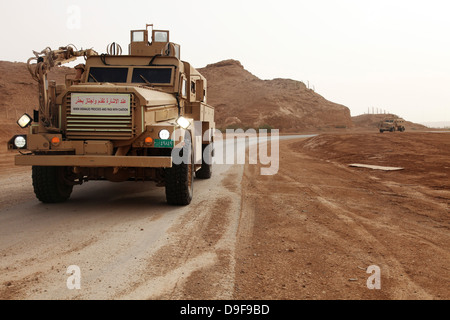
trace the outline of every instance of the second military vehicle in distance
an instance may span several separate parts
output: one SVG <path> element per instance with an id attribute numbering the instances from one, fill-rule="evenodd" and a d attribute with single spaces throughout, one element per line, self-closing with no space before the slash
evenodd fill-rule
<path id="1" fill-rule="evenodd" d="M 382 133 L 386 131 L 392 132 L 397 131 L 403 132 L 406 130 L 405 125 L 405 120 L 400 118 L 389 118 L 385 119 L 379 123 L 379 127 L 380 133 Z"/>

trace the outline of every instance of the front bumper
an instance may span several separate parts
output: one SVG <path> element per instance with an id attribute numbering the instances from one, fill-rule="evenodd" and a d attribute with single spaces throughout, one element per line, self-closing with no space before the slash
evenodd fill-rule
<path id="1" fill-rule="evenodd" d="M 133 168 L 133 167 L 150 168 L 168 168 L 172 167 L 172 157 L 164 157 L 124 156 L 112 156 L 90 155 L 17 155 L 15 158 L 15 164 L 19 166 L 58 166 L 81 167 L 120 167 L 124 168 L 128 167 Z"/>

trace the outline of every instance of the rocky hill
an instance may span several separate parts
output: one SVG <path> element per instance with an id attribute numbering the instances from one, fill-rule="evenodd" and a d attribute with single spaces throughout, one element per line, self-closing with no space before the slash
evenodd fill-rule
<path id="1" fill-rule="evenodd" d="M 39 104 L 38 97 L 38 85 L 31 77 L 28 71 L 25 63 L 9 62 L 0 60 L 0 141 L 3 145 L 0 147 L 3 152 L 5 141 L 13 135 L 21 132 L 19 127 L 16 124 L 17 119 L 26 112 L 32 115 L 32 110 L 36 108 Z M 52 70 L 49 74 L 49 80 L 55 80 L 59 83 L 64 83 L 66 73 L 73 73 L 72 69 L 64 67 L 59 67 Z"/>
<path id="2" fill-rule="evenodd" d="M 209 65 L 198 70 L 208 79 L 208 103 L 216 108 L 216 124 L 218 128 L 223 129 L 230 127 L 246 128 L 250 127 L 255 128 L 266 126 L 279 129 L 283 132 L 295 132 L 322 129 L 349 128 L 353 126 L 350 114 L 350 110 L 346 107 L 329 101 L 312 90 L 307 88 L 303 82 L 286 79 L 262 80 L 252 74 L 243 67 L 240 62 L 233 60 L 228 60 Z"/>
<path id="3" fill-rule="evenodd" d="M 26 111 L 31 112 L 38 104 L 38 88 L 37 83 L 32 79 L 25 63 L 0 61 L 0 115 L 4 115 L 3 119 L 8 118 L 15 119 L 16 113 L 21 113 Z M 73 69 L 65 67 L 59 67 L 52 69 L 48 76 L 49 80 L 55 80 L 59 83 L 64 83 L 65 75 L 69 73 L 74 73 Z"/>

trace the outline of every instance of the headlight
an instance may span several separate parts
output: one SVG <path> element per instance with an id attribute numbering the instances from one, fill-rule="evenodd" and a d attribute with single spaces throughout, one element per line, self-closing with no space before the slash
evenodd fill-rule
<path id="1" fill-rule="evenodd" d="M 32 119 L 28 114 L 24 114 L 17 122 L 17 123 L 21 128 L 25 128 L 32 124 Z"/>
<path id="2" fill-rule="evenodd" d="M 164 129 L 160 131 L 159 134 L 160 139 L 164 140 L 168 140 L 170 137 L 170 132 L 168 130 Z"/>
<path id="3" fill-rule="evenodd" d="M 26 138 L 23 136 L 17 136 L 14 140 L 14 144 L 16 148 L 21 149 L 25 147 L 26 145 Z"/>
<path id="4" fill-rule="evenodd" d="M 190 123 L 187 119 L 183 117 L 179 117 L 176 122 L 177 122 L 177 124 L 181 126 L 183 129 L 187 129 L 190 125 Z"/>

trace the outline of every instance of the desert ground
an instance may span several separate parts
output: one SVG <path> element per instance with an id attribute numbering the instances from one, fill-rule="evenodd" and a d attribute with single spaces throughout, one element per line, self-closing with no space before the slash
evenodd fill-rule
<path id="1" fill-rule="evenodd" d="M 196 180 L 194 199 L 190 206 L 179 208 L 165 205 L 164 188 L 158 188 L 152 183 L 130 183 L 89 182 L 75 188 L 71 199 L 67 203 L 51 205 L 41 204 L 33 195 L 30 168 L 14 168 L 12 154 L 2 152 L 0 164 L 0 299 L 124 299 L 205 300 L 226 299 L 249 300 L 337 300 L 341 299 L 446 300 L 450 298 L 450 211 L 450 134 L 434 132 L 379 133 L 373 132 L 324 133 L 313 137 L 281 140 L 279 169 L 277 175 L 265 176 L 260 174 L 261 164 L 237 164 L 215 165 L 212 180 Z M 80 289 L 70 290 L 67 285 L 68 266 L 77 265 L 81 270 Z M 379 266 L 380 288 L 368 289 L 369 266 Z M 402 168 L 398 171 L 385 171 L 348 166 L 355 163 Z"/>

